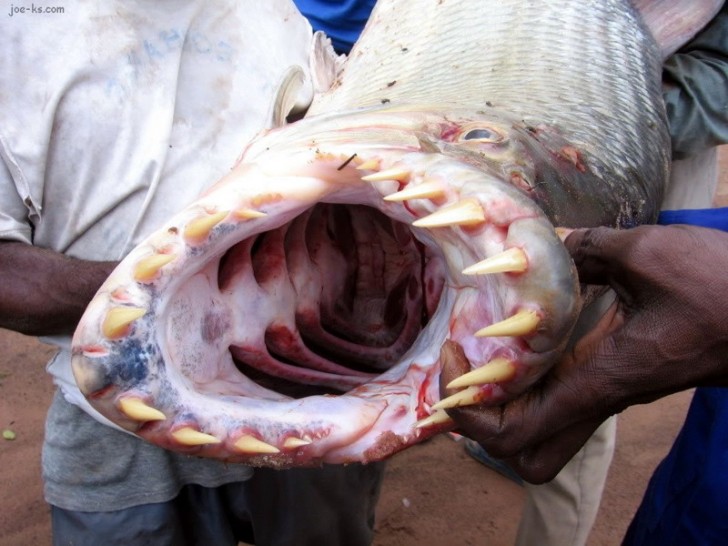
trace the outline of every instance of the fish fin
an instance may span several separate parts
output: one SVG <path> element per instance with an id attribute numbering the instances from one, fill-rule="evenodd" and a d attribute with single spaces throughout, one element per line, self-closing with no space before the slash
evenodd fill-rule
<path id="1" fill-rule="evenodd" d="M 312 101 L 315 94 L 322 93 L 330 89 L 343 65 L 346 56 L 337 54 L 333 48 L 331 41 L 323 32 L 318 31 L 313 34 L 309 59 L 309 78 L 299 66 L 289 67 L 282 79 L 272 109 L 271 116 L 273 127 L 278 127 L 287 122 L 292 122 L 302 118 L 305 114 Z"/>
<path id="2" fill-rule="evenodd" d="M 297 112 L 304 112 L 310 104 L 313 97 L 311 82 L 307 80 L 303 70 L 300 66 L 293 65 L 287 69 L 278 86 L 278 90 L 271 107 L 270 118 L 272 127 L 279 127 L 285 124 L 290 116 L 297 118 L 303 117 Z"/>
<path id="3" fill-rule="evenodd" d="M 322 93 L 330 89 L 343 66 L 346 56 L 337 54 L 334 49 L 332 44 L 330 38 L 320 31 L 316 31 L 313 36 L 312 47 L 310 58 L 310 72 L 313 83 L 314 93 Z"/>
<path id="4" fill-rule="evenodd" d="M 641 14 L 644 22 L 651 32 L 661 51 L 664 60 L 668 58 L 690 40 L 715 17 L 724 3 L 724 0 L 634 0 L 634 5 Z"/>

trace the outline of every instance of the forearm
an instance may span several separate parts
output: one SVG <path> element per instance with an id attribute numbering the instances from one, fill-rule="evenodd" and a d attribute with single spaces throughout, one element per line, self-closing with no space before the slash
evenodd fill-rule
<path id="1" fill-rule="evenodd" d="M 115 262 L 97 262 L 74 259 L 52 251 L 17 242 L 0 241 L 0 326 L 29 335 L 44 335 L 72 333 L 85 308 L 97 290 L 115 266 Z"/>
<path id="2" fill-rule="evenodd" d="M 678 159 L 720 144 L 728 143 L 728 2 L 716 18 L 690 43 L 665 62 L 664 70 L 665 92 L 664 96 L 668 113 L 674 156 Z"/>

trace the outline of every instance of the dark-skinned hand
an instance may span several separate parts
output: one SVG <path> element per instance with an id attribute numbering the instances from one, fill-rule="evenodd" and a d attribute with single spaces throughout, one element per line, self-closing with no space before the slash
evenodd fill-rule
<path id="1" fill-rule="evenodd" d="M 541 483 L 551 480 L 576 453 L 605 419 L 635 404 L 648 403 L 666 395 L 696 386 L 728 386 L 728 232 L 689 226 L 644 226 L 628 230 L 601 228 L 574 231 L 564 241 L 574 260 L 582 283 L 610 286 L 617 293 L 617 300 L 591 330 L 531 389 L 512 401 L 497 407 L 477 406 L 447 410 L 462 433 L 478 442 L 493 456 L 503 459 L 530 483 Z M 443 386 L 461 373 L 463 364 L 456 353 L 446 351 L 441 387 L 444 396 L 454 394 Z"/>

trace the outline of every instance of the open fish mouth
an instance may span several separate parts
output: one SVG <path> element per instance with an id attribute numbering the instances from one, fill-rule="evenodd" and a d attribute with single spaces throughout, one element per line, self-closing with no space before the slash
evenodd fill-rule
<path id="1" fill-rule="evenodd" d="M 451 426 L 444 409 L 465 404 L 498 403 L 524 390 L 542 375 L 561 351 L 580 310 L 579 287 L 573 265 L 552 224 L 532 195 L 539 182 L 528 150 L 535 131 L 494 112 L 410 111 L 402 107 L 314 118 L 272 132 L 252 143 L 231 173 L 133 250 L 103 285 L 85 313 L 73 340 L 73 370 L 80 389 L 95 409 L 119 426 L 165 448 L 254 465 L 283 466 L 379 460 Z M 440 401 L 441 347 L 464 354 L 473 371 L 461 377 L 459 394 Z M 539 170 L 585 168 L 556 154 Z"/>

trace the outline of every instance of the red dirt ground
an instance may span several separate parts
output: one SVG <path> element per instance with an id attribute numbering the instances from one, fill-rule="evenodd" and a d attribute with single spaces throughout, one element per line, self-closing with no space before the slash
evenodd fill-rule
<path id="1" fill-rule="evenodd" d="M 446 437 L 440 437 L 395 456 L 390 462 L 378 511 L 376 546 L 460 546 L 470 545 L 507 546 L 512 545 L 523 499 L 523 491 L 517 486 L 475 462 L 465 455 L 460 444 Z M 53 388 L 43 366 L 52 353 L 51 349 L 30 338 L 0 330 L 0 430 L 12 429 L 17 437 L 11 441 L 0 438 L 0 546 L 50 545 L 49 511 L 43 500 L 40 479 L 40 452 L 45 414 Z M 606 546 L 618 544 L 638 504 L 653 469 L 665 454 L 682 422 L 691 393 L 680 393 L 649 405 L 630 408 L 620 416 L 616 454 L 610 472 L 599 515 L 589 542 L 589 546 Z M 724 150 L 721 160 L 721 186 L 715 202 L 721 206 L 728 206 L 728 150 Z"/>

